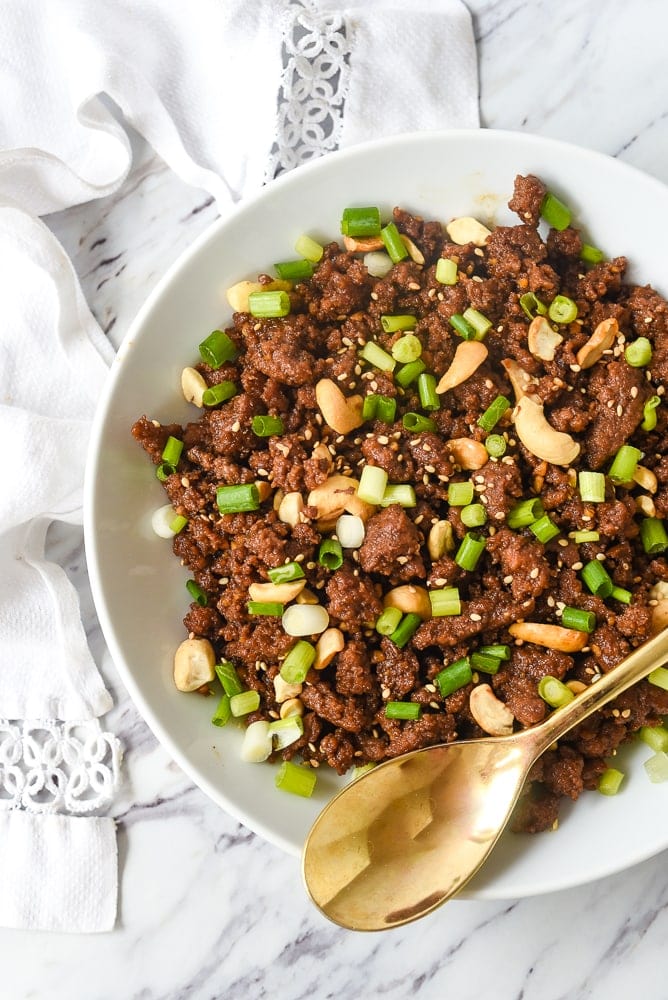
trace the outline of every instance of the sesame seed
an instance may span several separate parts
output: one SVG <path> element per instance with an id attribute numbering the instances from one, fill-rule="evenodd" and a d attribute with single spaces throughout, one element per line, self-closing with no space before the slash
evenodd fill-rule
<path id="1" fill-rule="evenodd" d="M 511 584 L 513 581 L 513 575 L 509 574 L 503 578 L 503 583 L 507 585 Z"/>
<path id="2" fill-rule="evenodd" d="M 236 433 L 240 430 L 240 423 L 237 419 L 231 426 L 231 430 Z"/>
<path id="3" fill-rule="evenodd" d="M 596 559 L 601 562 L 605 560 L 605 554 L 601 552 L 596 554 Z"/>
<path id="4" fill-rule="evenodd" d="M 494 516 L 496 520 L 504 520 L 506 515 L 504 511 L 497 511 Z"/>
<path id="5" fill-rule="evenodd" d="M 435 473 L 436 469 L 433 465 L 425 465 L 425 468 L 424 466 L 426 472 L 431 474 Z"/>
<path id="6" fill-rule="evenodd" d="M 471 613 L 469 617 L 471 621 L 478 622 L 482 620 L 482 616 L 476 613 Z"/>
<path id="7" fill-rule="evenodd" d="M 161 426 L 160 422 L 154 419 L 150 421 L 152 425 L 157 428 L 160 428 Z"/>
<path id="8" fill-rule="evenodd" d="M 582 569 L 584 564 L 580 561 L 579 561 L 572 564 L 572 569 L 577 571 Z"/>
<path id="9" fill-rule="evenodd" d="M 539 571 L 538 567 L 536 567 L 531 570 L 530 574 L 529 574 L 531 579 L 535 579 L 539 576 Z"/>
<path id="10" fill-rule="evenodd" d="M 429 684 L 425 684 L 425 690 L 431 693 L 435 693 L 436 691 L 436 686 L 431 683 L 427 683 Z"/>
<path id="11" fill-rule="evenodd" d="M 182 477 L 181 480 L 181 484 L 184 488 L 188 488 L 190 485 L 189 479 L 186 477 Z"/>
<path id="12" fill-rule="evenodd" d="M 618 417 L 621 417 L 623 413 L 623 408 L 621 404 L 618 404 L 616 408 L 616 413 Z"/>
<path id="13" fill-rule="evenodd" d="M 630 394 L 632 398 L 636 398 L 638 394 L 638 390 L 637 386 L 632 386 L 630 392 Z"/>
<path id="14" fill-rule="evenodd" d="M 389 444 L 389 438 L 385 435 L 379 435 L 377 439 L 378 443 L 382 445 L 386 445 Z"/>
<path id="15" fill-rule="evenodd" d="M 378 299 L 378 294 L 375 292 L 371 292 L 371 294 L 370 296 L 372 300 L 377 301 Z"/>
<path id="16" fill-rule="evenodd" d="M 440 577 L 434 580 L 434 584 L 436 587 L 440 587 L 445 586 L 447 582 L 446 578 Z"/>
<path id="17" fill-rule="evenodd" d="M 577 364 L 573 364 L 569 365 L 569 367 L 573 372 L 577 373 L 581 371 L 581 366 Z"/>
<path id="18" fill-rule="evenodd" d="M 547 603 L 549 607 L 554 607 L 555 605 L 555 600 L 551 595 L 547 597 Z"/>
<path id="19" fill-rule="evenodd" d="M 260 467 L 262 468 L 258 468 L 257 472 L 258 476 L 265 477 L 269 476 L 268 470 L 264 469 L 266 468 Z"/>
<path id="20" fill-rule="evenodd" d="M 397 557 L 397 562 L 401 565 L 405 565 L 408 561 L 408 557 L 406 556 L 401 556 Z"/>

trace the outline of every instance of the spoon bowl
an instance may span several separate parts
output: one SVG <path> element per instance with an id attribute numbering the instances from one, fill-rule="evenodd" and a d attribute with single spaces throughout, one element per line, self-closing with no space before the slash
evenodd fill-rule
<path id="1" fill-rule="evenodd" d="M 337 924 L 353 930 L 382 930 L 404 924 L 427 914 L 459 892 L 485 862 L 508 822 L 532 764 L 545 750 L 581 721 L 651 672 L 668 658 L 668 629 L 641 646 L 598 681 L 535 727 L 507 736 L 442 744 L 411 752 L 374 768 L 342 790 L 319 815 L 309 834 L 303 852 L 303 877 L 310 896 L 318 908 Z"/>

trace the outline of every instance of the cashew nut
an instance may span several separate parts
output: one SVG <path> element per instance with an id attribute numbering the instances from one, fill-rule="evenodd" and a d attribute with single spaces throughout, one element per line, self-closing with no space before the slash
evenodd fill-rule
<path id="1" fill-rule="evenodd" d="M 324 443 L 320 442 L 315 445 L 312 451 L 311 458 L 320 463 L 326 464 L 328 472 L 333 468 L 333 458 L 328 448 Z"/>
<path id="2" fill-rule="evenodd" d="M 314 605 L 319 603 L 319 599 L 315 593 L 309 589 L 305 587 L 297 596 L 295 600 L 296 604 L 301 604 Z"/>
<path id="3" fill-rule="evenodd" d="M 651 497 L 645 494 L 642 494 L 636 498 L 636 507 L 647 517 L 653 518 L 656 514 L 656 510 L 654 502 Z"/>
<path id="4" fill-rule="evenodd" d="M 227 290 L 226 295 L 229 304 L 235 312 L 249 312 L 249 295 L 254 292 L 276 290 L 290 291 L 292 287 L 291 282 L 283 280 L 277 279 L 265 284 L 246 280 L 238 282 Z"/>
<path id="5" fill-rule="evenodd" d="M 470 341 L 462 341 L 458 344 L 451 364 L 440 380 L 436 388 L 436 393 L 442 393 L 451 389 L 467 380 L 487 358 L 488 350 L 483 342 L 472 340 Z"/>
<path id="6" fill-rule="evenodd" d="M 428 591 L 423 587 L 409 584 L 396 587 L 386 593 L 383 600 L 383 606 L 396 608 L 405 613 L 416 613 L 424 620 L 432 618 L 431 604 Z"/>
<path id="7" fill-rule="evenodd" d="M 332 627 L 325 630 L 320 636 L 316 644 L 316 653 L 313 665 L 314 669 L 321 670 L 330 664 L 336 654 L 343 650 L 345 643 L 345 639 L 343 634 L 340 629 Z"/>
<path id="8" fill-rule="evenodd" d="M 554 359 L 556 349 L 563 341 L 563 337 L 556 331 L 552 327 L 544 316 L 537 316 L 532 321 L 529 327 L 527 338 L 529 351 L 535 356 L 545 361 L 550 361 Z"/>
<path id="9" fill-rule="evenodd" d="M 492 736 L 507 736 L 512 734 L 514 718 L 512 711 L 501 701 L 497 698 L 489 684 L 480 684 L 473 688 L 469 697 L 469 708 L 472 716 L 482 730 Z"/>
<path id="10" fill-rule="evenodd" d="M 300 516 L 303 512 L 304 506 L 303 498 L 299 492 L 289 492 L 283 496 L 278 507 L 277 513 L 280 521 L 294 527 L 300 522 Z"/>
<path id="11" fill-rule="evenodd" d="M 343 241 L 346 250 L 351 253 L 376 251 L 385 249 L 383 241 L 380 237 L 364 237 L 360 238 L 344 236 Z"/>
<path id="12" fill-rule="evenodd" d="M 589 339 L 577 353 L 576 358 L 578 364 L 583 370 L 592 367 L 602 356 L 604 352 L 612 347 L 619 333 L 618 324 L 616 318 L 608 318 L 599 323 Z"/>
<path id="13" fill-rule="evenodd" d="M 538 645 L 568 653 L 577 652 L 583 649 L 590 640 L 588 633 L 555 625 L 530 622 L 519 622 L 511 625 L 508 630 L 513 637 Z"/>
<path id="14" fill-rule="evenodd" d="M 471 217 L 460 217 L 452 220 L 445 228 L 452 242 L 458 245 L 464 245 L 471 243 L 478 247 L 484 246 L 492 232 L 476 219 Z"/>
<path id="15" fill-rule="evenodd" d="M 445 446 L 446 452 L 462 470 L 476 470 L 481 468 L 489 461 L 489 454 L 483 444 L 473 439 L 465 438 L 457 438 L 447 442 Z"/>
<path id="16" fill-rule="evenodd" d="M 412 240 L 407 236 L 401 233 L 401 239 L 405 246 L 411 259 L 419 265 L 424 265 L 425 259 L 422 253 Z"/>
<path id="17" fill-rule="evenodd" d="M 292 683 L 285 681 L 279 673 L 273 679 L 274 693 L 275 700 L 279 705 L 292 698 L 296 697 L 301 693 L 303 686 L 301 683 Z"/>
<path id="18" fill-rule="evenodd" d="M 514 424 L 518 436 L 527 449 L 535 456 L 555 465 L 568 466 L 574 461 L 580 452 L 580 446 L 569 434 L 555 430 L 549 423 L 545 417 L 543 405 L 528 395 L 523 395 L 517 404 L 513 413 Z"/>
<path id="19" fill-rule="evenodd" d="M 363 421 L 362 415 L 363 401 L 362 396 L 356 395 L 347 398 L 336 383 L 330 379 L 321 379 L 315 386 L 316 401 L 324 419 L 328 426 L 339 434 L 347 434 L 362 425 Z"/>
<path id="20" fill-rule="evenodd" d="M 308 494 L 308 505 L 317 508 L 318 523 L 334 521 L 345 511 L 356 515 L 366 522 L 376 508 L 357 497 L 358 480 L 338 474 L 331 476 Z"/>
<path id="21" fill-rule="evenodd" d="M 668 581 L 659 580 L 650 588 L 649 595 L 650 599 L 659 601 L 668 600 Z"/>
<path id="22" fill-rule="evenodd" d="M 281 720 L 282 719 L 297 715 L 300 716 L 304 714 L 304 705 L 300 698 L 295 697 L 287 700 L 281 706 L 279 712 Z"/>
<path id="23" fill-rule="evenodd" d="M 427 543 L 429 554 L 433 561 L 437 561 L 447 552 L 454 551 L 454 536 L 452 524 L 448 521 L 444 520 L 440 520 L 433 524 L 430 530 Z"/>
<path id="24" fill-rule="evenodd" d="M 213 680 L 215 676 L 215 665 L 216 659 L 214 650 L 209 640 L 201 638 L 186 639 L 180 644 L 175 653 L 174 660 L 174 681 L 177 689 L 183 692 L 192 692 Z"/>
<path id="25" fill-rule="evenodd" d="M 305 578 L 293 581 L 277 584 L 271 582 L 263 583 L 252 583 L 249 587 L 249 596 L 252 601 L 269 602 L 277 602 L 283 604 L 289 603 L 302 591 L 306 583 Z"/>
<path id="26" fill-rule="evenodd" d="M 190 366 L 183 369 L 181 376 L 181 386 L 183 395 L 186 401 L 190 402 L 199 407 L 203 407 L 203 394 L 207 388 L 207 384 L 200 372 Z"/>
<path id="27" fill-rule="evenodd" d="M 643 466 L 639 465 L 636 468 L 633 478 L 637 484 L 650 493 L 654 493 L 657 491 L 658 485 L 657 477 L 653 471 Z"/>
<path id="28" fill-rule="evenodd" d="M 257 489 L 260 502 L 264 502 L 268 499 L 272 492 L 271 484 L 266 480 L 256 480 L 255 485 Z"/>
<path id="29" fill-rule="evenodd" d="M 651 628 L 652 634 L 656 634 L 663 630 L 668 624 L 668 600 L 664 599 L 659 601 L 657 605 L 652 610 Z"/>
<path id="30" fill-rule="evenodd" d="M 566 682 L 565 686 L 570 690 L 576 695 L 580 694 L 587 689 L 587 685 L 581 681 L 577 680 L 570 680 Z"/>
<path id="31" fill-rule="evenodd" d="M 523 369 L 517 362 L 512 359 L 504 359 L 501 363 L 507 374 L 513 388 L 516 400 L 519 401 L 524 395 L 528 394 L 533 386 L 537 385 L 537 380 Z"/>

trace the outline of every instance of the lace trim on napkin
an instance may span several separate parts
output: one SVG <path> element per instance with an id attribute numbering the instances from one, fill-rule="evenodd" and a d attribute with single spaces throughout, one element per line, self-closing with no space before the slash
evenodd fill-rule
<path id="1" fill-rule="evenodd" d="M 117 784 L 121 757 L 120 743 L 111 733 L 103 732 L 97 720 L 82 722 L 12 721 L 0 719 L 0 809 L 23 808 L 31 812 L 67 812 L 75 814 L 91 813 L 107 805 Z"/>
<path id="2" fill-rule="evenodd" d="M 284 68 L 278 98 L 276 139 L 271 151 L 266 177 L 267 181 L 283 172 L 337 148 L 343 121 L 343 106 L 347 95 L 351 46 L 349 29 L 343 16 L 335 12 L 319 13 L 313 0 L 290 0 L 284 19 L 282 52 Z"/>

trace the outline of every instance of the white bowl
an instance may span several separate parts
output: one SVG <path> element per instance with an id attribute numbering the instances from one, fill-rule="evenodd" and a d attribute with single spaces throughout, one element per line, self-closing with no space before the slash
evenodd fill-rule
<path id="1" fill-rule="evenodd" d="M 341 209 L 350 204 L 377 204 L 386 216 L 395 204 L 442 222 L 463 213 L 493 224 L 518 222 L 506 207 L 516 174 L 534 172 L 568 203 L 589 241 L 611 255 L 626 254 L 631 260 L 630 278 L 666 291 L 665 234 L 668 230 L 668 188 L 612 158 L 562 143 L 521 134 L 489 131 L 455 131 L 399 136 L 336 153 L 278 179 L 203 234 L 169 271 L 145 304 L 121 346 L 94 422 L 87 469 L 85 524 L 88 565 L 99 618 L 113 658 L 136 705 L 164 747 L 206 794 L 245 825 L 290 853 L 298 854 L 313 819 L 342 781 L 321 767 L 316 794 L 308 801 L 275 790 L 274 767 L 241 763 L 239 756 L 241 733 L 234 727 L 218 730 L 209 723 L 214 701 L 177 693 L 172 680 L 172 653 L 184 636 L 182 618 L 187 609 L 186 573 L 172 553 L 170 542 L 157 538 L 150 529 L 150 513 L 166 500 L 143 451 L 130 437 L 130 425 L 143 413 L 162 422 L 195 420 L 197 414 L 180 396 L 180 370 L 197 358 L 197 345 L 209 331 L 231 319 L 224 292 L 231 283 L 269 268 L 274 261 L 290 258 L 297 235 L 306 232 L 320 239 L 337 238 Z M 622 792 L 612 799 L 590 792 L 564 807 L 558 832 L 534 836 L 506 834 L 488 865 L 466 891 L 473 898 L 509 899 L 575 886 L 620 870 L 657 853 L 668 845 L 668 785 L 651 785 L 641 765 L 650 750 L 635 745 L 620 756 L 628 773 Z"/>

